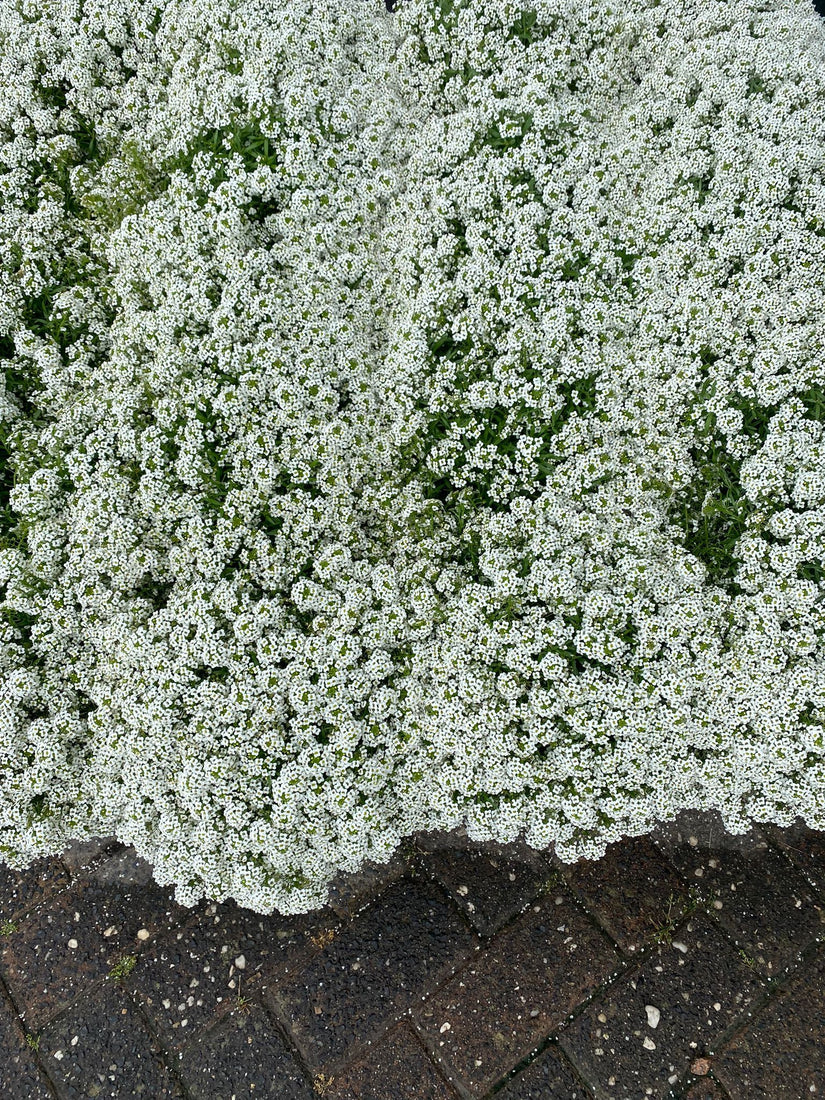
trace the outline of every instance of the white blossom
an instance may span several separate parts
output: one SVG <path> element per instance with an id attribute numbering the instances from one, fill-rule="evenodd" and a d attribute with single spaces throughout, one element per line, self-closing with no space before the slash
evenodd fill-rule
<path id="1" fill-rule="evenodd" d="M 825 90 L 825 25 L 796 1 L 710 0 L 699 13 L 674 0 L 646 8 L 604 0 L 402 0 L 391 15 L 380 0 L 274 3 L 270 0 L 14 0 L 0 9 L 0 358 L 0 438 L 14 475 L 0 541 L 0 856 L 18 868 L 79 838 L 110 834 L 135 847 L 184 905 L 230 897 L 259 912 L 301 913 L 320 906 L 336 873 L 390 858 L 406 835 L 464 825 L 472 839 L 554 844 L 561 859 L 598 858 L 609 844 L 686 809 L 718 809 L 734 833 L 755 820 L 823 827 L 825 496 L 822 386 L 825 195 L 820 119 Z"/>

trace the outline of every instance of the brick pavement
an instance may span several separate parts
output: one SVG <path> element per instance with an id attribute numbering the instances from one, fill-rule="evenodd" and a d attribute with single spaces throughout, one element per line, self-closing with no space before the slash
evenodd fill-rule
<path id="1" fill-rule="evenodd" d="M 650 835 L 614 844 L 601 861 L 567 865 L 523 845 L 473 844 L 462 832 L 416 836 L 386 865 L 337 879 L 324 909 L 298 917 L 260 916 L 230 903 L 185 909 L 151 879 L 151 867 L 112 838 L 72 846 L 61 859 L 44 860 L 21 874 L 0 865 L 0 1094 L 9 1100 L 73 1100 L 86 1097 L 161 1100 L 492 1100 L 805 1100 L 825 1094 L 825 836 L 798 824 L 785 830 L 764 825 L 739 838 L 725 833 L 717 814 L 685 814 Z"/>

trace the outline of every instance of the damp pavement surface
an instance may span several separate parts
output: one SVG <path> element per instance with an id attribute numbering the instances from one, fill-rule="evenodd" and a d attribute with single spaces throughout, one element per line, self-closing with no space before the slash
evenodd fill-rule
<path id="1" fill-rule="evenodd" d="M 589 1100 L 806 1100 L 825 1096 L 825 832 L 761 825 L 742 836 L 727 835 L 717 814 L 685 813 L 649 834 L 612 845 L 602 860 L 563 864 L 552 851 L 469 841 L 464 831 L 411 837 L 389 863 L 336 879 L 324 908 L 298 917 L 261 916 L 230 902 L 185 908 L 153 881 L 150 865 L 112 837 L 71 845 L 60 859 L 41 860 L 21 873 L 0 864 L 0 1095 L 6 1100 L 166 1100 Z"/>

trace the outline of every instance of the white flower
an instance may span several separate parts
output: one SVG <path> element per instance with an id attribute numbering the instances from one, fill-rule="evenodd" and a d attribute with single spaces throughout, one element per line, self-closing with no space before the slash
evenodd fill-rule
<path id="1" fill-rule="evenodd" d="M 786 824 L 790 805 L 822 828 L 825 492 L 820 374 L 823 198 L 817 109 L 825 82 L 823 27 L 813 12 L 713 0 L 696 16 L 670 0 L 648 10 L 599 0 L 561 12 L 550 2 L 404 0 L 391 16 L 380 0 L 282 4 L 109 0 L 90 6 L 46 0 L 32 13 L 7 4 L 0 13 L 3 263 L 0 267 L 0 342 L 9 341 L 0 419 L 15 477 L 8 504 L 18 527 L 0 529 L 0 830 L 6 859 L 18 867 L 81 836 L 116 834 L 149 860 L 183 905 L 229 897 L 258 911 L 303 912 L 322 904 L 336 871 L 390 856 L 405 834 L 465 824 L 472 838 L 556 845 L 561 858 L 599 858 L 606 845 L 682 808 L 718 808 L 735 831 L 754 817 Z"/>

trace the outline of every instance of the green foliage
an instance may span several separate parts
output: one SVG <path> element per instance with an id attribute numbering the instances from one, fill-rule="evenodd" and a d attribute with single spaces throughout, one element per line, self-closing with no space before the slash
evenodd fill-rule
<path id="1" fill-rule="evenodd" d="M 805 407 L 807 418 L 820 423 L 825 422 L 825 387 L 820 383 L 816 383 L 798 395 L 800 400 Z"/>
<path id="2" fill-rule="evenodd" d="M 526 47 L 539 38 L 539 34 L 537 30 L 537 23 L 538 19 L 537 12 L 533 10 L 529 10 L 522 13 L 516 21 L 512 24 L 510 29 L 512 37 L 518 38 Z"/>
<path id="3" fill-rule="evenodd" d="M 113 965 L 108 974 L 109 979 L 114 980 L 120 980 L 129 976 L 136 966 L 138 959 L 136 955 L 126 955 Z"/>
<path id="4" fill-rule="evenodd" d="M 742 432 L 750 439 L 758 440 L 759 444 L 763 444 L 767 438 L 771 418 L 779 409 L 779 405 L 763 406 L 759 405 L 756 401 L 734 396 L 730 400 L 731 407 L 743 413 Z"/>
<path id="5" fill-rule="evenodd" d="M 236 153 L 240 156 L 246 171 L 251 172 L 263 166 L 275 169 L 279 163 L 271 138 L 262 132 L 260 122 L 254 119 L 244 122 L 236 121 L 233 125 L 219 128 L 211 128 L 203 132 L 189 148 L 175 157 L 163 163 L 163 172 L 167 182 L 174 171 L 190 174 L 195 156 L 199 153 L 211 154 L 215 164 L 214 187 L 227 180 L 226 162 Z M 283 116 L 273 112 L 270 119 L 270 125 L 281 126 L 285 121 Z M 259 209 L 256 216 L 263 217 Z"/>
<path id="6" fill-rule="evenodd" d="M 690 453 L 697 466 L 697 477 L 687 489 L 677 494 L 677 503 L 672 506 L 672 520 L 684 531 L 684 547 L 706 566 L 708 583 L 722 585 L 730 583 L 737 568 L 737 561 L 733 552 L 756 508 L 746 497 L 739 480 L 741 461 L 733 458 L 727 451 L 718 433 L 714 433 L 705 445 L 691 448 Z"/>
<path id="7" fill-rule="evenodd" d="M 49 806 L 48 796 L 46 792 L 41 792 L 32 799 L 27 810 L 27 827 L 31 828 L 36 823 L 44 820 L 51 816 L 51 810 Z"/>
<path id="8" fill-rule="evenodd" d="M 798 579 L 812 582 L 820 586 L 825 580 L 825 570 L 822 559 L 812 559 L 812 560 L 798 564 L 796 572 Z"/>

